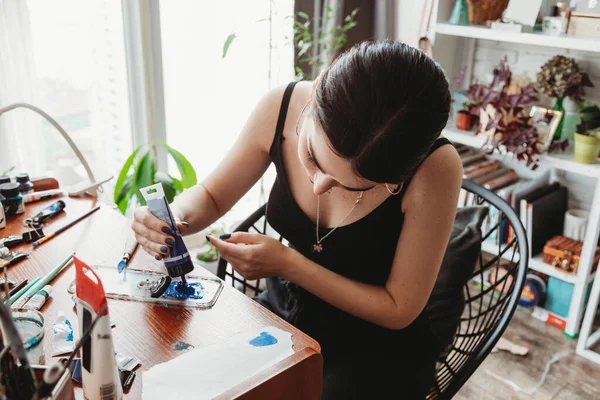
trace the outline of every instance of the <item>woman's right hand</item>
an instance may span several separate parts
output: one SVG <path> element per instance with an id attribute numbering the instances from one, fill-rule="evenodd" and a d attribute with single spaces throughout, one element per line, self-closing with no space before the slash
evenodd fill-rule
<path id="1" fill-rule="evenodd" d="M 137 207 L 134 213 L 134 218 L 132 226 L 137 241 L 144 249 L 147 252 L 155 257 L 155 259 L 160 260 L 169 253 L 175 242 L 174 235 L 169 225 L 165 222 L 154 216 L 149 210 L 147 206 Z M 183 236 L 189 225 L 176 219 L 177 228 Z"/>

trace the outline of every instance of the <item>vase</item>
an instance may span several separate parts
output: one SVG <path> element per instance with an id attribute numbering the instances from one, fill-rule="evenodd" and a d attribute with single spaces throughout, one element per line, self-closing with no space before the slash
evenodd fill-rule
<path id="1" fill-rule="evenodd" d="M 581 118 L 579 113 L 580 105 L 574 102 L 568 98 L 565 98 L 563 105 L 565 112 L 563 116 L 563 123 L 561 136 L 561 140 L 567 140 L 572 141 L 578 125 L 581 123 Z"/>
<path id="2" fill-rule="evenodd" d="M 575 161 L 580 163 L 587 164 L 592 164 L 596 163 L 599 148 L 598 143 L 598 138 L 594 136 L 583 135 L 575 132 L 574 136 L 575 140 L 574 153 L 574 157 Z"/>
<path id="3" fill-rule="evenodd" d="M 556 131 L 554 134 L 553 139 L 556 140 L 560 140 L 564 123 L 564 119 L 565 111 L 563 104 L 564 100 L 564 98 L 560 97 L 555 99 L 557 100 L 556 101 L 552 109 L 558 111 L 562 112 L 562 115 Z"/>
<path id="4" fill-rule="evenodd" d="M 456 0 L 451 14 L 448 23 L 456 25 L 469 25 L 468 12 L 467 0 Z"/>

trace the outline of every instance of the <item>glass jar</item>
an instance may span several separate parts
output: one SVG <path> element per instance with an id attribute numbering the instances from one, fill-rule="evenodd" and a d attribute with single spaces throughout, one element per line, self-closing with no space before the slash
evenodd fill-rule
<path id="1" fill-rule="evenodd" d="M 30 181 L 29 176 L 27 173 L 21 173 L 16 175 L 16 182 L 20 184 L 19 190 L 21 194 L 26 194 L 34 192 L 34 187 L 32 182 Z"/>
<path id="2" fill-rule="evenodd" d="M 10 177 L 9 177 L 6 175 L 0 175 L 0 185 L 4 184 L 5 183 L 10 183 L 11 181 Z"/>
<path id="3" fill-rule="evenodd" d="M 15 182 L 11 182 L 0 185 L 0 200 L 4 208 L 5 216 L 12 216 L 24 213 L 24 203 L 23 198 L 19 190 L 20 184 Z"/>

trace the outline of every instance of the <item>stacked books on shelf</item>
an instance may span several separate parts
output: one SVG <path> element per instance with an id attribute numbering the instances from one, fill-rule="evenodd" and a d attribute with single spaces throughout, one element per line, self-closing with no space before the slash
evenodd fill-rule
<path id="1" fill-rule="evenodd" d="M 527 179 L 519 176 L 516 172 L 499 161 L 491 158 L 483 151 L 459 144 L 455 144 L 463 162 L 463 179 L 467 179 L 484 187 L 494 192 L 511 206 L 523 224 L 529 245 L 530 257 L 542 254 L 546 242 L 556 235 L 562 234 L 564 221 L 564 215 L 567 210 L 567 189 L 558 183 L 551 183 L 549 172 L 543 173 L 532 179 Z M 482 227 L 482 232 L 484 236 L 493 231 L 485 240 L 496 245 L 508 244 L 513 238 L 512 226 L 507 222 L 506 218 L 502 219 L 496 207 L 490 206 L 488 216 Z M 526 308 L 536 318 L 558 327 L 564 330 L 567 320 L 544 309 L 542 303 Z M 459 195 L 458 207 L 481 205 L 472 193 L 468 193 L 463 189 Z M 474 281 L 485 286 L 489 285 L 489 273 L 475 276 Z M 529 271 L 530 275 L 536 275 L 548 283 L 549 276 L 533 271 Z"/>

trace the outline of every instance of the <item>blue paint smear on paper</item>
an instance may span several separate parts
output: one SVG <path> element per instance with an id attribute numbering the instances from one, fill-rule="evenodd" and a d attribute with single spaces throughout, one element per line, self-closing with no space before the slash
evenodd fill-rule
<path id="1" fill-rule="evenodd" d="M 178 351 L 187 350 L 194 347 L 193 345 L 183 342 L 180 341 L 173 344 L 172 347 L 173 350 Z"/>
<path id="2" fill-rule="evenodd" d="M 67 333 L 66 342 L 72 342 L 74 341 L 73 334 L 73 330 L 72 325 L 69 320 L 65 320 L 62 322 L 58 323 L 59 324 L 67 327 L 66 329 Z M 58 332 L 56 328 L 57 323 L 55 323 L 54 322 L 54 326 L 55 326 L 53 331 L 54 335 L 58 334 Z"/>
<path id="3" fill-rule="evenodd" d="M 266 332 L 261 332 L 260 335 L 253 339 L 249 342 L 250 345 L 258 347 L 274 345 L 274 344 L 278 343 L 278 340 L 273 336 Z"/>
<path id="4" fill-rule="evenodd" d="M 172 297 L 180 299 L 202 299 L 204 295 L 204 289 L 202 285 L 198 282 L 188 283 L 185 290 L 177 289 L 177 285 L 181 282 L 172 282 L 167 289 L 164 294 L 164 296 Z"/>

